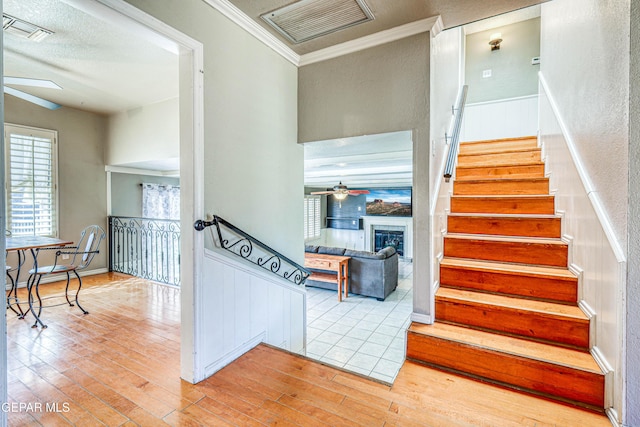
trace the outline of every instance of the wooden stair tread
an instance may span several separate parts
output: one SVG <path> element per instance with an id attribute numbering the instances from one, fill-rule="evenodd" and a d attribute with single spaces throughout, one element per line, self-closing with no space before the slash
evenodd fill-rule
<path id="1" fill-rule="evenodd" d="M 602 374 L 601 370 L 590 353 L 544 343 L 487 332 L 441 322 L 436 322 L 431 325 L 420 324 L 413 322 L 409 328 L 409 332 L 436 337 L 447 340 L 464 343 L 494 351 L 547 362 L 592 373 Z"/>
<path id="2" fill-rule="evenodd" d="M 540 151 L 540 148 L 534 147 L 529 147 L 526 146 L 522 147 L 494 147 L 483 150 L 474 151 L 470 152 L 459 152 L 459 158 L 464 158 L 468 156 L 491 155 L 498 154 L 517 153 L 537 151 Z"/>
<path id="3" fill-rule="evenodd" d="M 486 199 L 511 199 L 513 198 L 518 199 L 542 199 L 540 198 L 548 199 L 552 198 L 553 200 L 554 196 L 546 194 L 542 194 L 538 195 L 453 195 L 452 198 L 467 199 L 479 199 L 477 198 Z"/>
<path id="4" fill-rule="evenodd" d="M 502 219 L 500 218 L 517 219 L 559 219 L 563 218 L 559 215 L 551 214 L 526 214 L 492 213 L 465 213 L 456 212 L 454 213 L 449 213 L 448 216 L 451 217 L 476 218 L 487 218 L 485 219 L 495 218 Z"/>
<path id="5" fill-rule="evenodd" d="M 502 138 L 496 139 L 482 140 L 464 141 L 460 142 L 460 145 L 467 145 L 487 143 L 498 142 L 521 141 L 531 140 L 532 139 L 537 140 L 537 137 L 532 135 L 532 136 L 513 137 L 509 138 Z"/>
<path id="6" fill-rule="evenodd" d="M 452 300 L 465 301 L 470 303 L 488 305 L 514 309 L 518 309 L 551 315 L 583 320 L 588 321 L 588 318 L 579 307 L 567 305 L 521 298 L 464 290 L 440 287 L 436 295 L 436 298 Z"/>
<path id="7" fill-rule="evenodd" d="M 489 178 L 489 179 L 480 178 L 468 179 L 460 181 L 466 184 L 479 183 L 485 183 L 490 182 L 494 184 L 497 181 L 502 182 L 506 184 L 518 182 L 545 182 L 549 181 L 549 178 L 543 177 L 533 177 L 529 178 L 525 177 L 502 177 L 498 179 L 493 179 Z"/>
<path id="8" fill-rule="evenodd" d="M 479 235 L 466 234 L 448 233 L 445 238 L 461 240 L 472 240 L 476 241 L 478 240 L 485 241 L 500 242 L 523 243 L 537 244 L 552 245 L 565 246 L 568 244 L 557 238 L 536 238 L 513 236 L 501 236 Z"/>
<path id="9" fill-rule="evenodd" d="M 504 164 L 488 166 L 464 165 L 460 165 L 456 167 L 459 169 L 468 169 L 491 168 L 507 168 L 511 167 L 532 166 L 544 166 L 544 162 L 537 160 L 532 160 L 525 163 L 519 163 L 511 165 L 509 164 Z"/>
<path id="10" fill-rule="evenodd" d="M 462 267 L 477 270 L 504 272 L 516 275 L 533 275 L 550 278 L 555 278 L 577 280 L 577 276 L 568 269 L 548 266 L 502 263 L 498 262 L 484 261 L 469 259 L 444 257 L 441 261 L 439 265 L 444 266 Z"/>

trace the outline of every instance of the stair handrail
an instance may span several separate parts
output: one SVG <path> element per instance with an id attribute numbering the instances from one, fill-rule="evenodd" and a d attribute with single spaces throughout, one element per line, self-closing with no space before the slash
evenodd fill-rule
<path id="1" fill-rule="evenodd" d="M 217 236 L 220 247 L 262 268 L 287 280 L 297 285 L 302 285 L 311 273 L 306 269 L 293 261 L 219 216 L 213 215 L 211 220 L 197 220 L 194 224 L 194 228 L 199 231 L 203 231 L 206 227 L 215 226 Z M 223 228 L 225 229 L 227 235 L 223 236 Z"/>
<path id="2" fill-rule="evenodd" d="M 444 176 L 445 182 L 449 182 L 454 170 L 458 152 L 460 132 L 468 88 L 468 85 L 463 85 L 460 89 L 456 103 L 452 108 L 453 121 L 452 132 L 450 136 L 445 132 L 445 140 L 451 140 L 449 144 L 449 149 L 444 172 Z"/>

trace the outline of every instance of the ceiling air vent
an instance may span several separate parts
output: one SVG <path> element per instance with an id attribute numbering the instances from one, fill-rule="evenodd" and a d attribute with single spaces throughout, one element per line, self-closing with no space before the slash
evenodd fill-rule
<path id="1" fill-rule="evenodd" d="M 42 41 L 45 38 L 54 33 L 51 31 L 7 14 L 3 14 L 3 30 L 9 33 L 38 42 Z"/>
<path id="2" fill-rule="evenodd" d="M 289 40 L 294 43 L 299 43 L 355 25 L 373 20 L 373 15 L 363 0 L 302 0 L 265 14 L 260 17 Z"/>

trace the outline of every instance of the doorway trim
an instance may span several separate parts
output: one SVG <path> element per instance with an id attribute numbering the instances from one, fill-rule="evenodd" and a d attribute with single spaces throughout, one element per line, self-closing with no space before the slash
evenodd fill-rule
<path id="1" fill-rule="evenodd" d="M 204 236 L 193 228 L 193 223 L 204 216 L 204 96 L 203 77 L 204 49 L 203 44 L 123 0 L 60 0 L 78 9 L 120 27 L 177 55 L 179 62 L 179 73 L 180 157 L 181 209 L 180 221 L 181 225 L 181 248 L 182 260 L 192 261 L 181 265 L 181 378 L 194 384 L 204 378 L 204 369 L 198 358 L 201 332 L 200 321 L 203 310 L 200 297 L 202 286 L 202 267 L 204 256 Z"/>

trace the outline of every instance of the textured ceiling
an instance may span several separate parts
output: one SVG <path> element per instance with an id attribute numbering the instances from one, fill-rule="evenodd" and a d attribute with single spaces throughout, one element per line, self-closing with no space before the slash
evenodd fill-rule
<path id="1" fill-rule="evenodd" d="M 136 37 L 122 29 L 78 10 L 59 0 L 3 0 L 3 12 L 53 31 L 53 35 L 38 43 L 4 32 L 4 76 L 11 76 L 52 80 L 64 89 L 60 90 L 15 86 L 15 88 L 60 104 L 89 111 L 106 114 L 128 110 L 155 103 L 178 96 L 178 57 L 140 37 Z"/>
<path id="2" fill-rule="evenodd" d="M 244 13 L 288 45 L 292 50 L 301 55 L 351 40 L 426 18 L 441 15 L 445 29 L 454 27 L 530 6 L 542 3 L 547 0 L 393 0 L 365 0 L 375 17 L 373 21 L 358 25 L 308 41 L 297 44 L 292 44 L 274 30 L 261 19 L 261 15 L 292 3 L 292 0 L 228 0 Z"/>

